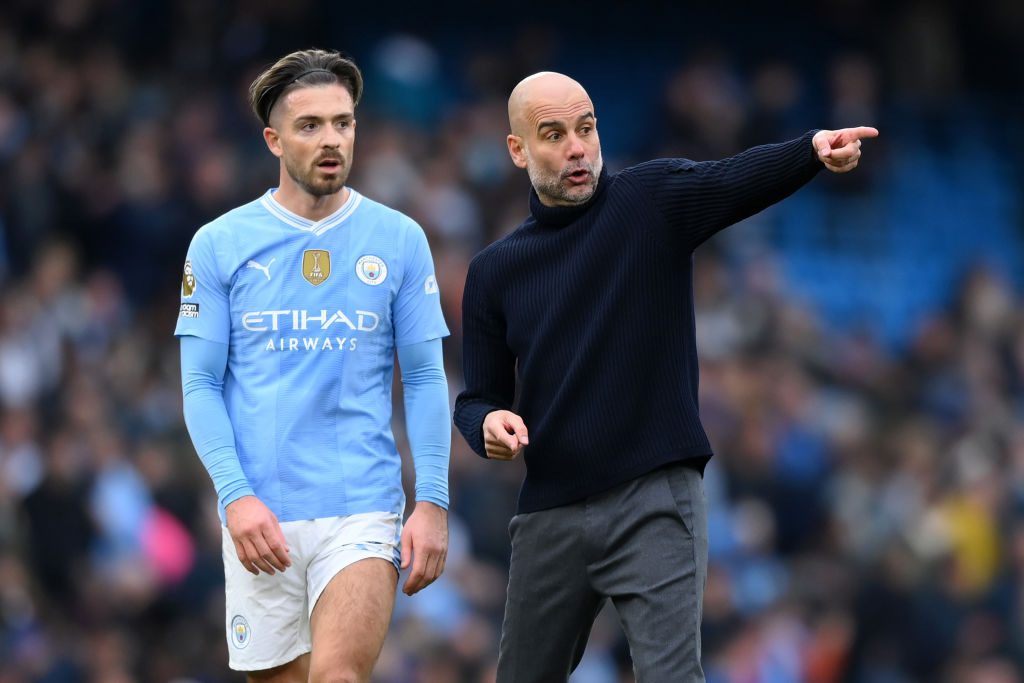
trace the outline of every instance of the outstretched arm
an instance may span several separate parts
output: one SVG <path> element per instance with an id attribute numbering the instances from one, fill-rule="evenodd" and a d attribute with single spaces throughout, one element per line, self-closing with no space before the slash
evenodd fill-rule
<path id="1" fill-rule="evenodd" d="M 720 230 L 757 213 L 787 197 L 812 179 L 823 165 L 833 172 L 846 172 L 855 168 L 860 157 L 860 139 L 877 135 L 875 128 L 862 127 L 830 131 L 812 131 L 792 141 L 755 147 L 723 160 L 696 162 L 686 159 L 659 159 L 629 170 L 647 189 L 664 221 L 668 239 L 686 250 L 692 250 Z"/>

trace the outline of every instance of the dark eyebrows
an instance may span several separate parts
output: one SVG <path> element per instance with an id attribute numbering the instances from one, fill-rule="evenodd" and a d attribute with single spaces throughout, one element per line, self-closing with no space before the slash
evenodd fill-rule
<path id="1" fill-rule="evenodd" d="M 301 115 L 295 118 L 295 124 L 303 124 L 307 122 L 318 122 L 324 119 L 324 117 L 310 114 L 306 115 Z M 344 113 L 335 116 L 331 119 L 336 121 L 341 120 L 351 121 L 355 118 L 354 113 Z"/>
<path id="2" fill-rule="evenodd" d="M 538 132 L 550 127 L 557 127 L 561 125 L 561 122 L 557 120 L 547 120 L 539 122 L 537 128 Z M 595 119 L 596 117 L 592 111 L 587 111 L 580 115 L 576 120 L 577 124 L 581 123 L 586 119 Z"/>

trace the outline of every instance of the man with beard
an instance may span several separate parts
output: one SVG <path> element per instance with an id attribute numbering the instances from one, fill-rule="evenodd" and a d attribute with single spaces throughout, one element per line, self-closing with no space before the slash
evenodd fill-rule
<path id="1" fill-rule="evenodd" d="M 693 683 L 705 680 L 700 661 L 700 627 L 707 560 L 707 532 L 702 473 L 712 451 L 699 419 L 691 263 L 694 249 L 718 231 L 781 200 L 810 180 L 823 165 L 838 174 L 854 169 L 860 157 L 861 138 L 877 136 L 875 128 L 812 131 L 791 142 L 757 147 L 722 161 L 654 160 L 611 174 L 603 168 L 594 104 L 580 84 L 561 74 L 543 72 L 521 81 L 510 95 L 508 148 L 515 166 L 527 169 L 531 181 L 530 216 L 511 234 L 485 249 L 471 262 L 463 298 L 465 388 L 456 401 L 455 422 L 476 453 L 491 459 L 510 460 L 524 452 L 527 472 L 511 527 L 512 557 L 497 676 L 498 683 L 553 683 L 566 680 L 581 659 L 594 618 L 609 598 L 617 611 L 629 642 L 637 681 Z"/>
<path id="2" fill-rule="evenodd" d="M 410 595 L 430 584 L 443 572 L 447 549 L 448 462 L 450 442 L 447 387 L 442 363 L 441 338 L 447 335 L 429 248 L 423 230 L 409 218 L 361 195 L 345 185 L 351 167 L 362 78 L 356 64 L 334 52 L 307 50 L 285 56 L 259 76 L 250 88 L 251 106 L 263 124 L 265 144 L 280 161 L 280 186 L 207 224 L 196 233 L 188 250 L 176 334 L 180 337 L 185 420 L 196 449 L 215 485 L 222 522 L 230 667 L 247 672 L 250 681 L 369 680 L 391 617 L 399 568 L 412 567 L 402 590 Z M 402 369 L 408 430 L 416 474 L 416 507 L 403 527 L 404 498 L 400 460 L 391 430 L 391 391 L 395 350 Z"/>

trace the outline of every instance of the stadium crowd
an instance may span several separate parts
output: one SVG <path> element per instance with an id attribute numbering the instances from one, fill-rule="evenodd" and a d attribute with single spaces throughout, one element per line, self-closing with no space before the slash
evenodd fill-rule
<path id="1" fill-rule="evenodd" d="M 922 256 L 949 264 L 937 304 L 899 321 L 898 334 L 883 335 L 865 313 L 839 320 L 791 282 L 779 240 L 780 212 L 774 208 L 724 233 L 698 251 L 695 266 L 702 416 L 716 453 L 706 473 L 711 550 L 704 616 L 704 667 L 712 683 L 1023 683 L 1024 679 L 1024 312 L 1019 254 L 1024 228 L 1023 126 L 1008 120 L 1024 89 L 1024 73 L 992 74 L 999 64 L 1024 63 L 1014 36 L 1024 32 L 1021 3 L 993 0 L 968 12 L 955 3 L 893 3 L 880 20 L 874 3 L 835 0 L 797 21 L 754 14 L 737 25 L 705 8 L 684 25 L 693 45 L 649 45 L 625 24 L 621 53 L 580 56 L 573 28 L 534 21 L 511 30 L 473 14 L 478 36 L 456 39 L 440 16 L 407 33 L 367 9 L 362 32 L 345 24 L 349 15 L 308 2 L 140 3 L 96 0 L 12 1 L 0 13 L 0 682 L 240 681 L 226 667 L 220 531 L 213 490 L 184 430 L 174 325 L 182 260 L 191 235 L 205 221 L 264 192 L 277 172 L 243 96 L 255 73 L 283 51 L 318 44 L 348 50 L 367 73 L 367 98 L 361 106 L 352 187 L 417 219 L 430 238 L 451 337 L 444 342 L 451 396 L 460 390 L 460 296 L 469 258 L 526 216 L 527 180 L 507 159 L 505 97 L 521 76 L 546 67 L 567 70 L 592 91 L 611 170 L 655 156 L 722 157 L 751 145 L 788 139 L 813 126 L 877 125 L 883 134 L 855 177 L 838 182 L 822 176 L 787 202 L 826 202 L 834 213 L 854 213 L 867 231 L 884 218 L 895 174 L 925 161 L 989 163 L 974 170 L 995 179 L 1009 238 L 966 262 L 932 250 L 926 213 L 883 223 L 916 236 Z M 451 547 L 445 575 L 413 599 L 401 595 L 374 680 L 384 683 L 487 683 L 493 679 L 508 560 L 508 527 L 522 475 L 520 464 L 484 462 L 455 434 L 451 465 Z M 628 652 L 612 611 L 599 618 L 574 683 L 632 682 Z M 828 240 L 831 254 L 871 261 L 856 236 L 807 223 L 808 240 Z M 973 224 L 970 196 L 930 210 L 963 212 L 962 232 L 980 234 L 991 226 Z M 607 26 L 592 18 L 593 39 L 610 40 L 622 7 L 608 8 Z M 869 293 L 880 286 L 867 266 L 843 285 Z M 759 21 L 786 45 L 762 59 Z M 901 265 L 910 273 L 922 265 L 911 254 Z"/>

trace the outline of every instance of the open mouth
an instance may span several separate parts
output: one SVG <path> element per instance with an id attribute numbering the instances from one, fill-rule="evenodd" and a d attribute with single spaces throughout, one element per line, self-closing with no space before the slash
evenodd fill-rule
<path id="1" fill-rule="evenodd" d="M 585 169 L 578 169 L 568 174 L 566 178 L 571 182 L 578 185 L 586 183 L 591 178 L 591 173 Z"/>
<path id="2" fill-rule="evenodd" d="M 341 161 L 338 159 L 324 159 L 317 163 L 317 167 L 322 170 L 328 172 L 335 172 L 341 169 Z"/>

